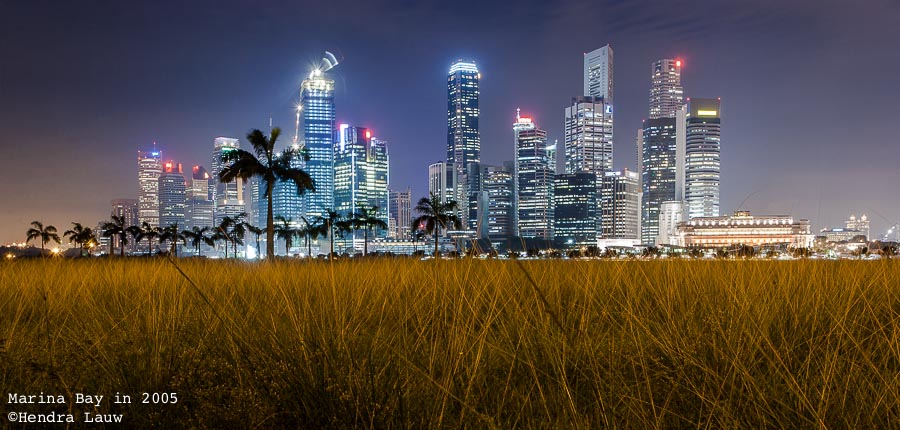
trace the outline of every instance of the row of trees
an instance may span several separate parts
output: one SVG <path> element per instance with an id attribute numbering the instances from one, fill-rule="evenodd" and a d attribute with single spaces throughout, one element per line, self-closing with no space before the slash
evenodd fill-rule
<path id="1" fill-rule="evenodd" d="M 272 194 L 276 182 L 288 183 L 294 186 L 298 195 L 315 191 L 315 183 L 307 172 L 293 166 L 292 162 L 298 158 L 309 160 L 308 155 L 303 150 L 291 149 L 276 154 L 274 148 L 281 131 L 276 126 L 268 137 L 259 130 L 253 130 L 246 136 L 253 152 L 240 149 L 224 153 L 222 159 L 226 165 L 217 178 L 222 182 L 260 178 L 267 203 L 266 228 L 254 226 L 244 221 L 245 214 L 224 218 L 217 227 L 195 227 L 189 230 L 180 230 L 178 225 L 159 227 L 144 223 L 140 226 L 127 226 L 124 218 L 113 215 L 111 220 L 102 224 L 100 236 L 117 239 L 122 257 L 130 238 L 137 243 L 147 239 L 148 249 L 152 250 L 153 241 L 170 244 L 172 253 L 177 253 L 177 243 L 191 244 L 199 253 L 202 244 L 214 246 L 217 241 L 225 241 L 225 256 L 228 257 L 228 244 L 232 245 L 235 255 L 247 232 L 255 233 L 258 254 L 260 237 L 265 232 L 268 258 L 275 258 L 275 235 L 286 241 L 286 254 L 290 250 L 293 239 L 303 237 L 311 252 L 311 241 L 321 237 L 330 237 L 330 254 L 334 254 L 334 237 L 343 233 L 363 230 L 364 234 L 364 254 L 368 253 L 369 234 L 373 229 L 388 228 L 384 221 L 376 217 L 377 206 L 361 207 L 355 212 L 344 216 L 333 210 L 326 211 L 326 215 L 312 220 L 302 218 L 303 227 L 295 227 L 293 220 L 273 216 Z M 415 238 L 422 233 L 434 235 L 435 256 L 439 255 L 439 236 L 450 228 L 461 229 L 456 201 L 444 202 L 433 193 L 430 197 L 421 199 L 414 209 L 421 215 L 411 222 Z M 49 242 L 61 243 L 55 226 L 35 221 L 27 232 L 27 241 L 40 240 L 42 255 Z M 73 223 L 73 228 L 63 234 L 83 251 L 97 245 L 98 233 L 77 223 Z M 109 255 L 113 255 L 113 243 L 111 239 Z"/>

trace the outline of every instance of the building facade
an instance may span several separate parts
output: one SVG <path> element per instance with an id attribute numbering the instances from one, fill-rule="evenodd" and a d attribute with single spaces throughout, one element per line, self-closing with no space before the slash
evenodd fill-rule
<path id="1" fill-rule="evenodd" d="M 138 215 L 140 224 L 146 222 L 152 226 L 159 226 L 159 178 L 162 174 L 161 151 L 157 149 L 154 141 L 153 149 L 146 151 L 138 151 L 139 211 Z"/>
<path id="2" fill-rule="evenodd" d="M 845 222 L 845 228 L 850 229 L 858 230 L 870 241 L 870 222 L 865 214 L 858 218 L 853 213 L 850 218 Z"/>
<path id="3" fill-rule="evenodd" d="M 227 164 L 223 160 L 223 156 L 240 148 L 240 143 L 238 139 L 225 137 L 216 137 L 214 141 L 213 157 L 211 165 L 212 170 L 210 175 L 215 184 L 214 190 L 212 196 L 215 203 L 214 220 L 214 224 L 219 224 L 226 216 L 234 218 L 245 211 L 243 180 L 239 179 L 226 183 L 222 182 L 218 179 L 221 172 Z"/>
<path id="4" fill-rule="evenodd" d="M 686 126 L 684 173 L 684 199 L 688 218 L 703 217 L 719 217 L 720 205 L 720 147 L 721 129 L 720 100 L 714 99 L 693 98 L 688 100 Z"/>
<path id="5" fill-rule="evenodd" d="M 641 222 L 641 243 L 650 245 L 654 244 L 659 233 L 659 219 L 661 204 L 666 201 L 674 201 L 679 200 L 676 190 L 678 182 L 678 148 L 676 136 L 676 118 L 660 118 L 644 120 L 643 135 L 640 140 L 641 148 L 641 175 L 642 197 Z"/>
<path id="6" fill-rule="evenodd" d="M 334 210 L 343 215 L 350 215 L 357 212 L 360 207 L 377 207 L 375 216 L 388 225 L 388 158 L 386 142 L 375 138 L 369 129 L 341 124 L 334 149 Z M 365 232 L 359 231 L 345 235 L 345 239 L 362 239 Z M 370 231 L 369 238 L 387 236 L 385 230 Z"/>
<path id="7" fill-rule="evenodd" d="M 318 216 L 324 216 L 326 210 L 334 209 L 334 164 L 333 166 L 335 125 L 334 81 L 326 77 L 322 70 L 316 69 L 301 83 L 300 104 L 302 110 L 300 118 L 303 135 L 300 147 L 308 153 L 309 160 L 299 164 L 312 178 L 316 192 L 305 193 L 300 201 L 302 214 L 310 221 Z"/>
<path id="8" fill-rule="evenodd" d="M 111 215 L 123 217 L 125 227 L 134 226 L 138 226 L 141 224 L 139 216 L 139 199 L 115 199 L 111 201 Z M 99 233 L 103 228 L 97 228 L 98 238 L 102 243 L 108 247 L 110 240 L 114 242 L 112 247 L 117 248 L 120 246 L 118 236 L 107 238 L 103 238 Z M 130 252 L 135 252 L 136 246 L 133 240 L 126 245 L 126 249 Z"/>
<path id="9" fill-rule="evenodd" d="M 475 63 L 460 60 L 452 64 L 449 70 L 447 81 L 448 100 L 447 119 L 447 163 L 451 165 L 455 171 L 455 199 L 459 204 L 461 218 L 466 229 L 475 230 L 477 222 L 478 180 L 471 180 L 470 170 L 478 167 L 471 167 L 469 163 L 480 163 L 479 100 L 479 86 L 480 74 Z"/>
<path id="10" fill-rule="evenodd" d="M 557 246 L 568 249 L 586 246 L 596 246 L 598 237 L 598 186 L 596 174 L 589 172 L 580 172 L 555 175 L 553 191 L 554 215 L 554 238 Z"/>
<path id="11" fill-rule="evenodd" d="M 480 237 L 487 238 L 495 246 L 505 243 L 513 234 L 513 199 L 514 195 L 513 180 L 513 170 L 506 166 L 500 166 L 482 165 L 482 199 L 480 205 L 480 211 L 485 214 Z"/>
<path id="12" fill-rule="evenodd" d="M 678 109 L 683 105 L 683 89 L 681 83 L 681 70 L 682 64 L 680 60 L 670 59 L 662 59 L 651 64 L 651 87 L 649 101 L 649 119 L 668 118 L 674 118 Z"/>
<path id="13" fill-rule="evenodd" d="M 580 96 L 572 99 L 571 104 L 565 110 L 565 173 L 588 172 L 592 173 L 601 178 L 605 172 L 612 170 L 613 162 L 613 114 L 612 105 L 606 102 L 603 98 L 586 96 Z"/>
<path id="14" fill-rule="evenodd" d="M 440 197 L 442 203 L 446 204 L 449 201 L 456 201 L 455 196 L 455 179 L 456 172 L 454 168 L 450 163 L 444 162 L 439 162 L 429 165 L 428 172 L 428 187 L 429 195 L 434 195 Z"/>
<path id="15" fill-rule="evenodd" d="M 555 145 L 548 145 L 546 131 L 537 128 L 531 118 L 523 117 L 517 112 L 517 117 L 513 127 L 515 137 L 516 153 L 515 163 L 516 219 L 514 235 L 526 238 L 540 238 L 549 240 L 553 238 L 553 183 L 556 162 Z"/>
<path id="16" fill-rule="evenodd" d="M 204 167 L 197 165 L 192 168 L 191 180 L 188 187 L 186 194 L 185 228 L 190 229 L 207 227 L 212 228 L 214 220 L 214 211 L 215 207 L 214 202 L 211 198 L 210 187 L 211 177 Z"/>
<path id="17" fill-rule="evenodd" d="M 613 102 L 613 51 L 610 45 L 605 46 L 585 54 L 583 71 L 584 85 L 583 95 L 597 98 L 601 98 L 611 105 Z"/>
<path id="18" fill-rule="evenodd" d="M 640 243 L 640 223 L 641 193 L 639 175 L 635 172 L 625 169 L 620 171 L 610 171 L 605 173 L 602 179 L 600 197 L 600 212 L 601 228 L 599 233 L 601 246 L 632 246 Z"/>
<path id="19" fill-rule="evenodd" d="M 185 225 L 186 193 L 186 183 L 181 164 L 171 161 L 167 161 L 164 165 L 164 169 L 162 175 L 158 178 L 159 190 L 159 222 L 161 227 L 167 227 L 177 225 L 180 231 Z"/>
<path id="20" fill-rule="evenodd" d="M 390 232 L 389 237 L 393 239 L 399 239 L 406 240 L 411 239 L 412 201 L 412 196 L 411 192 L 408 188 L 406 191 L 397 191 L 391 190 L 389 200 L 389 222 Z"/>
<path id="21" fill-rule="evenodd" d="M 746 211 L 737 211 L 731 216 L 709 217 L 695 218 L 679 224 L 677 236 L 679 246 L 709 248 L 726 248 L 738 246 L 771 246 L 780 245 L 792 248 L 809 248 L 813 246 L 814 237 L 810 232 L 810 225 L 808 220 L 796 220 L 792 217 L 787 215 L 771 215 L 755 216 Z"/>

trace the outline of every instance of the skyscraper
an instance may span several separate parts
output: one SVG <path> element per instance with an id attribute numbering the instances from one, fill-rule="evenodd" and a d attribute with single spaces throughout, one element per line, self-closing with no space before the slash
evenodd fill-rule
<path id="1" fill-rule="evenodd" d="M 720 153 L 721 119 L 720 110 L 720 99 L 711 99 L 693 98 L 688 101 L 688 115 L 686 121 L 686 133 L 684 175 L 685 186 L 684 196 L 687 212 L 689 218 L 702 217 L 719 217 Z"/>
<path id="2" fill-rule="evenodd" d="M 601 224 L 600 238 L 602 246 L 632 246 L 640 243 L 640 224 L 641 192 L 639 176 L 636 172 L 626 169 L 619 171 L 612 171 L 606 172 L 602 179 L 600 198 Z"/>
<path id="3" fill-rule="evenodd" d="M 503 244 L 512 236 L 514 215 L 513 210 L 513 169 L 505 166 L 498 166 L 482 165 L 482 171 L 481 175 L 482 187 L 481 209 L 487 221 L 482 226 L 481 236 L 489 239 L 494 245 Z"/>
<path id="4" fill-rule="evenodd" d="M 572 248 L 584 246 L 596 246 L 598 235 L 597 229 L 598 209 L 598 193 L 597 177 L 594 173 L 582 171 L 577 173 L 570 173 L 555 175 L 553 192 L 554 212 L 554 235 L 557 245 L 564 248 Z"/>
<path id="5" fill-rule="evenodd" d="M 638 142 L 640 149 L 639 160 L 642 187 L 641 238 L 643 244 L 654 244 L 660 232 L 659 227 L 661 206 L 663 202 L 683 202 L 684 168 L 684 133 L 685 121 L 676 117 L 684 115 L 683 104 L 683 90 L 681 86 L 681 60 L 663 59 L 651 64 L 651 86 L 649 100 L 649 119 L 644 121 L 642 135 Z"/>
<path id="6" fill-rule="evenodd" d="M 334 167 L 333 163 L 335 126 L 334 81 L 326 77 L 320 69 L 314 69 L 302 83 L 300 96 L 301 118 L 303 137 L 300 146 L 307 151 L 309 158 L 302 166 L 314 181 L 315 191 L 304 194 L 302 200 L 303 213 L 310 220 L 317 216 L 324 216 L 326 210 L 334 209 Z"/>
<path id="7" fill-rule="evenodd" d="M 411 217 L 412 197 L 411 192 L 408 188 L 406 191 L 390 191 L 389 204 L 389 224 L 391 228 L 391 237 L 397 239 L 411 239 Z"/>
<path id="8" fill-rule="evenodd" d="M 652 83 L 650 92 L 649 103 L 650 107 L 649 114 L 649 119 L 668 118 L 675 118 L 675 113 L 683 104 L 683 89 L 681 85 L 681 70 L 682 64 L 681 60 L 669 59 L 662 59 L 651 64 L 651 79 Z"/>
<path id="9" fill-rule="evenodd" d="M 152 149 L 148 151 L 138 151 L 139 208 L 138 214 L 140 223 L 146 222 L 153 226 L 159 226 L 159 178 L 162 173 L 161 151 L 156 148 L 155 141 Z"/>
<path id="10" fill-rule="evenodd" d="M 345 215 L 355 213 L 361 207 L 377 206 L 376 217 L 388 224 L 388 158 L 386 142 L 375 138 L 369 129 L 341 124 L 334 148 L 334 210 Z M 344 237 L 363 240 L 364 232 L 358 231 Z M 385 236 L 387 232 L 382 229 L 370 233 L 369 238 Z"/>
<path id="11" fill-rule="evenodd" d="M 429 165 L 428 172 L 428 191 L 430 195 L 432 194 L 440 197 L 442 203 L 446 203 L 449 201 L 455 201 L 455 179 L 456 172 L 452 164 L 444 162 L 439 162 Z"/>
<path id="12" fill-rule="evenodd" d="M 132 226 L 140 226 L 139 215 L 139 201 L 136 199 L 115 199 L 111 201 L 112 208 L 111 215 L 123 217 L 125 227 Z M 98 238 L 103 245 L 109 246 L 109 241 L 113 241 L 113 247 L 116 248 L 120 246 L 118 236 L 114 236 L 109 238 L 103 238 L 102 236 Z M 132 240 L 125 246 L 130 252 L 134 252 L 136 248 L 136 243 Z M 103 229 L 99 227 L 96 231 L 99 232 Z"/>
<path id="13" fill-rule="evenodd" d="M 584 90 L 583 95 L 592 97 L 601 98 L 611 105 L 613 102 L 613 51 L 608 43 L 606 46 L 599 48 L 584 55 L 584 68 L 583 72 L 584 82 Z"/>
<path id="14" fill-rule="evenodd" d="M 212 197 L 215 202 L 214 223 L 219 224 L 226 216 L 231 217 L 235 217 L 239 214 L 245 212 L 243 192 L 244 193 L 243 181 L 240 179 L 230 182 L 224 183 L 219 180 L 219 176 L 226 164 L 221 158 L 227 153 L 240 148 L 240 142 L 237 138 L 217 137 L 214 141 L 213 155 L 211 165 L 211 179 L 217 183 Z"/>
<path id="15" fill-rule="evenodd" d="M 480 163 L 479 102 L 479 87 L 480 73 L 474 63 L 460 60 L 451 65 L 447 79 L 448 101 L 448 109 L 447 162 L 454 167 L 456 177 L 455 190 L 456 200 L 459 204 L 464 227 L 474 231 L 477 227 L 477 207 L 479 182 L 470 176 L 478 166 L 470 167 L 470 163 Z"/>
<path id="16" fill-rule="evenodd" d="M 164 169 L 162 175 L 158 178 L 159 190 L 159 223 L 161 227 L 168 227 L 176 224 L 180 229 L 184 227 L 185 223 L 186 189 L 186 184 L 181 164 L 169 161 L 164 164 Z"/>
<path id="17" fill-rule="evenodd" d="M 553 182 L 555 171 L 555 145 L 548 145 L 546 131 L 537 128 L 530 117 L 521 117 L 517 110 L 516 121 L 513 125 L 516 149 L 515 161 L 516 217 L 515 235 L 526 238 L 552 239 L 553 215 Z"/>
<path id="18" fill-rule="evenodd" d="M 676 201 L 677 170 L 676 118 L 645 119 L 643 131 L 641 162 L 642 207 L 641 216 L 641 239 L 643 244 L 654 244 L 659 232 L 659 224 L 660 206 L 664 201 Z"/>
<path id="19" fill-rule="evenodd" d="M 612 105 L 606 102 L 603 98 L 587 96 L 580 96 L 572 99 L 571 105 L 565 109 L 565 173 L 590 172 L 600 177 L 607 171 L 612 170 L 613 162 L 613 114 Z"/>
<path id="20" fill-rule="evenodd" d="M 191 180 L 186 192 L 186 198 L 185 229 L 192 229 L 194 226 L 200 228 L 213 226 L 215 205 L 211 198 L 209 185 L 212 181 L 210 175 L 203 167 L 198 165 L 192 168 Z"/>

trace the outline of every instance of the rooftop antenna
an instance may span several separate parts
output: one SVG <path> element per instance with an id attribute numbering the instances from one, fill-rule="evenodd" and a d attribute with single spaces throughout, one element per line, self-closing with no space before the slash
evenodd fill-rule
<path id="1" fill-rule="evenodd" d="M 302 109 L 302 105 L 298 105 L 296 108 L 295 132 L 293 139 L 293 145 L 296 149 L 299 145 L 299 132 L 300 114 Z"/>

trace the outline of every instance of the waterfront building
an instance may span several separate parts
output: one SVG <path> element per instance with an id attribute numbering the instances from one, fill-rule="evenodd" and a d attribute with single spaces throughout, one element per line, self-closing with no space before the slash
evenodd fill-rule
<path id="1" fill-rule="evenodd" d="M 743 245 L 756 247 L 780 245 L 792 248 L 811 248 L 815 238 L 810 232 L 810 222 L 804 219 L 796 220 L 788 215 L 751 215 L 749 211 L 736 211 L 732 216 L 708 217 L 699 217 L 680 223 L 677 230 L 678 241 L 676 245 L 688 247 L 715 248 L 729 248 Z"/>

